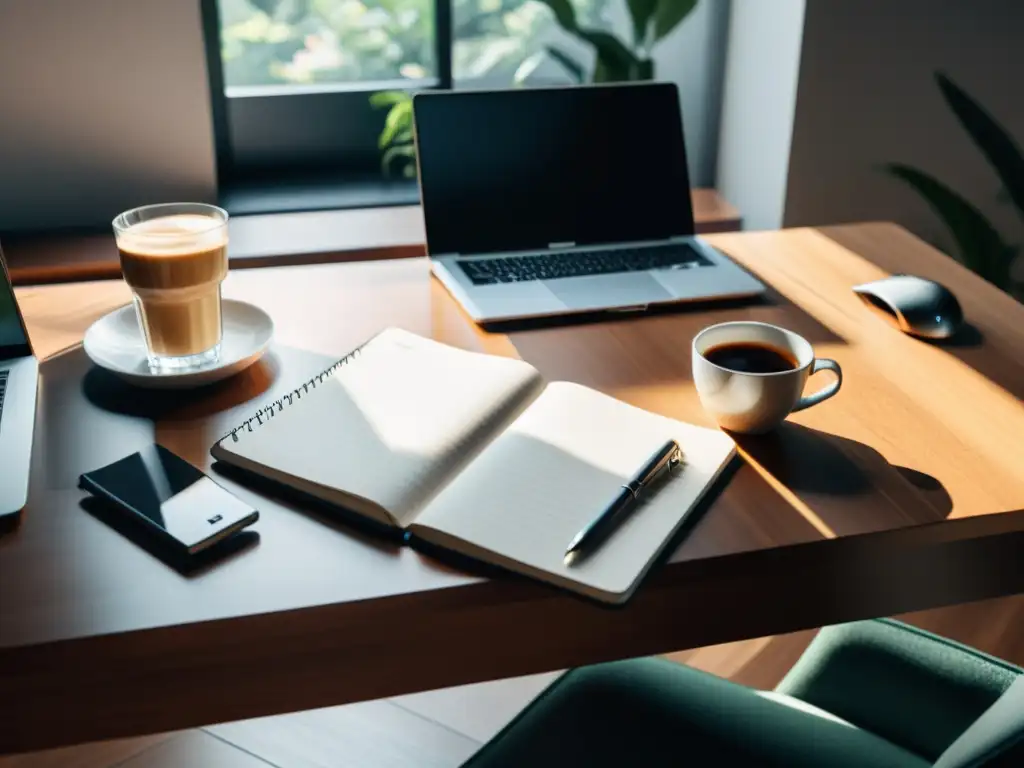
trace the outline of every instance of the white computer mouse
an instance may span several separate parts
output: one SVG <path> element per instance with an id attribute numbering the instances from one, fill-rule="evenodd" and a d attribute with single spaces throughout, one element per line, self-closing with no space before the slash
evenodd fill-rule
<path id="1" fill-rule="evenodd" d="M 856 286 L 852 290 L 867 304 L 877 309 L 901 331 L 914 336 L 927 339 L 943 339 L 951 337 L 962 326 L 964 317 L 961 306 L 951 291 L 937 282 L 910 275 L 895 275 L 890 277 Z"/>

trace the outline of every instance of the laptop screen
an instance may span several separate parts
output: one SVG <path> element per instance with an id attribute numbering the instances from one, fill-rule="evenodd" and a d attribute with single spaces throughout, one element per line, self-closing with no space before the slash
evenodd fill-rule
<path id="1" fill-rule="evenodd" d="M 546 248 L 551 244 L 586 244 L 627 242 L 693 234 L 693 221 L 678 93 L 673 84 L 637 85 L 418 94 L 413 101 L 422 199 L 429 251 L 436 255 L 454 253 L 469 254 Z"/>
<path id="2" fill-rule="evenodd" d="M 0 297 L 0 359 L 6 359 L 24 356 L 31 354 L 21 317 L 7 272 L 1 249 L 0 252 Z"/>

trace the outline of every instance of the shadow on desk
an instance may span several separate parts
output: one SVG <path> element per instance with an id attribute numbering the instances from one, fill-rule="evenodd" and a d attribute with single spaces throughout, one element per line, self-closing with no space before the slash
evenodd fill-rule
<path id="1" fill-rule="evenodd" d="M 110 502 L 92 496 L 81 499 L 80 506 L 89 514 L 103 522 L 134 544 L 140 547 L 183 576 L 190 577 L 199 576 L 258 546 L 260 537 L 256 531 L 248 530 L 239 532 L 195 555 L 184 553 L 163 542 L 140 522 L 134 522 L 126 515 L 115 509 Z"/>
<path id="2" fill-rule="evenodd" d="M 570 314 L 512 320 L 484 322 L 480 325 L 488 332 L 507 334 L 517 332 L 552 328 L 585 326 L 597 323 L 620 322 L 646 318 L 700 313 L 718 310 L 743 309 L 754 307 L 778 306 L 785 300 L 770 290 L 767 294 L 759 297 L 732 299 L 714 299 L 668 304 L 659 304 L 643 309 L 590 311 Z"/>
<path id="3" fill-rule="evenodd" d="M 753 321 L 773 324 L 795 331 L 814 344 L 844 345 L 845 340 L 769 287 L 768 294 L 757 300 L 704 302 L 659 308 L 642 315 L 628 316 L 606 313 L 599 316 L 572 317 L 502 327 L 521 358 L 543 370 L 548 380 L 571 380 L 605 391 L 689 382 L 691 378 L 691 346 L 693 338 L 703 329 L 714 324 L 737 321 Z"/>
<path id="4" fill-rule="evenodd" d="M 227 380 L 192 390 L 151 390 L 136 388 L 107 372 L 93 366 L 81 347 L 42 362 L 40 369 L 39 405 L 33 449 L 32 485 L 36 490 L 76 488 L 79 475 L 158 442 L 200 468 L 210 466 L 209 451 L 214 442 L 240 423 L 269 398 L 279 397 L 327 366 L 330 357 L 276 344 L 261 361 Z"/>
<path id="5" fill-rule="evenodd" d="M 362 544 L 371 547 L 384 554 L 397 555 L 402 547 L 405 535 L 403 530 L 387 526 L 343 507 L 330 503 L 280 482 L 234 466 L 218 460 L 211 465 L 212 473 L 234 482 L 287 509 L 314 519 L 328 528 L 356 539 Z M 259 507 L 258 501 L 253 505 Z"/>
<path id="6" fill-rule="evenodd" d="M 652 306 L 645 310 L 616 311 L 610 310 L 517 320 L 482 323 L 485 331 L 508 334 L 525 331 L 614 323 L 622 324 L 647 318 L 667 318 L 696 319 L 696 331 L 711 324 L 733 320 L 754 320 L 782 325 L 798 332 L 813 343 L 842 343 L 842 339 L 807 313 L 788 300 L 771 286 L 766 284 L 766 292 L 760 296 L 731 299 L 710 299 Z"/>
<path id="7" fill-rule="evenodd" d="M 86 398 L 95 406 L 111 413 L 157 421 L 167 418 L 182 420 L 205 418 L 253 400 L 267 392 L 278 378 L 283 365 L 276 350 L 245 370 L 227 379 L 194 389 L 178 390 L 144 389 L 132 386 L 109 372 L 93 365 L 82 378 L 82 390 Z"/>
<path id="8" fill-rule="evenodd" d="M 0 517 L 0 537 L 1 537 L 16 530 L 20 525 L 23 512 L 19 511 L 19 512 Z"/>
<path id="9" fill-rule="evenodd" d="M 985 339 L 984 334 L 976 326 L 966 321 L 954 335 L 947 339 L 938 339 L 930 342 L 936 346 L 953 350 L 964 350 L 977 348 L 983 346 Z"/>
<path id="10" fill-rule="evenodd" d="M 876 450 L 860 442 L 786 421 L 777 429 L 766 435 L 733 435 L 743 456 L 757 468 L 778 482 L 809 508 L 833 534 L 840 536 L 943 521 L 952 510 L 952 500 L 943 485 L 934 477 L 912 469 L 891 464 Z"/>
<path id="11" fill-rule="evenodd" d="M 1024 358 L 1009 340 L 985 333 L 982 329 L 967 321 L 956 335 L 949 339 L 925 342 L 943 350 L 1020 400 L 1024 400 Z"/>
<path id="12" fill-rule="evenodd" d="M 991 285 L 965 273 L 964 269 L 951 258 L 937 257 L 934 249 L 924 244 L 907 232 L 896 227 L 878 228 L 884 225 L 866 225 L 862 227 L 825 227 L 817 230 L 832 241 L 883 269 L 895 273 L 913 273 L 939 282 L 952 289 L 963 309 L 967 323 L 954 338 L 943 342 L 918 342 L 936 346 L 996 384 L 1018 399 L 1024 399 L 1024 360 L 1019 351 L 1020 336 L 1013 333 L 1014 324 L 1008 317 L 1024 317 L 1024 307 Z"/>

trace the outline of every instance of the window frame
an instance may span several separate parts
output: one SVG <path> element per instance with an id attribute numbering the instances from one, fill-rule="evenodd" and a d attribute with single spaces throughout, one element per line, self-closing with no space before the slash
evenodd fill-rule
<path id="1" fill-rule="evenodd" d="M 221 51 L 221 30 L 217 0 L 199 0 L 207 65 L 219 185 L 248 184 L 271 175 L 286 174 L 304 176 L 320 174 L 357 179 L 379 174 L 380 154 L 376 143 L 387 111 L 370 106 L 369 96 L 377 91 L 398 90 L 452 89 L 452 0 L 434 0 L 436 76 L 415 80 L 372 81 L 308 86 L 226 86 Z"/>

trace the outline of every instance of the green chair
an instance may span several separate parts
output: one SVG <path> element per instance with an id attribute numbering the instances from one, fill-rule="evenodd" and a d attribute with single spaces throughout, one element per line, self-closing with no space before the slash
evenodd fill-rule
<path id="1" fill-rule="evenodd" d="M 760 691 L 657 658 L 629 660 L 573 670 L 564 675 L 466 763 L 464 768 L 525 768 L 689 766 L 819 766 L 831 768 L 925 768 L 1024 767 L 1024 671 L 965 646 L 890 620 L 873 620 L 826 628 L 818 635 L 791 671 L 774 691 Z"/>

